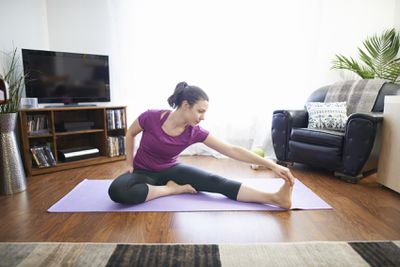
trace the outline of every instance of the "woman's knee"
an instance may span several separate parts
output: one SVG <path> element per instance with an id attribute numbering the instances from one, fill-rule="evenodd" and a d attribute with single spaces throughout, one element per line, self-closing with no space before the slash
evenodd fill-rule
<path id="1" fill-rule="evenodd" d="M 112 201 L 113 200 L 115 202 L 119 202 L 122 188 L 121 187 L 118 183 L 114 182 L 117 180 L 114 180 L 111 184 L 108 190 L 108 194 Z"/>
<path id="2" fill-rule="evenodd" d="M 148 192 L 148 186 L 145 184 L 136 184 L 130 187 L 121 185 L 122 184 L 115 183 L 113 182 L 110 186 L 108 192 L 109 195 L 111 199 L 115 202 L 123 204 L 139 204 L 145 202 Z"/>

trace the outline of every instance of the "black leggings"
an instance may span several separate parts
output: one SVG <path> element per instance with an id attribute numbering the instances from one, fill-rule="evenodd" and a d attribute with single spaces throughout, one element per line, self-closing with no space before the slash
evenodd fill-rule
<path id="1" fill-rule="evenodd" d="M 241 183 L 233 180 L 229 180 L 222 177 L 182 163 L 178 163 L 177 165 L 159 172 L 154 172 L 143 170 L 136 170 L 132 173 L 128 172 L 116 178 L 110 186 L 108 192 L 111 199 L 116 202 L 124 204 L 137 204 L 145 202 L 149 189 L 147 184 L 154 185 L 164 185 L 171 180 L 180 185 L 189 184 L 198 191 L 202 191 L 220 193 L 228 197 L 228 198 L 236 200 Z"/>

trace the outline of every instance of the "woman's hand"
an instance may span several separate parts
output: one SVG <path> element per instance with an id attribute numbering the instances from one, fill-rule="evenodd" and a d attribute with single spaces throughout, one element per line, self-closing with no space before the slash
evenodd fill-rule
<path id="1" fill-rule="evenodd" d="M 272 169 L 277 175 L 285 180 L 290 183 L 291 186 L 293 186 L 295 181 L 295 179 L 290 170 L 286 167 L 276 164 Z"/>

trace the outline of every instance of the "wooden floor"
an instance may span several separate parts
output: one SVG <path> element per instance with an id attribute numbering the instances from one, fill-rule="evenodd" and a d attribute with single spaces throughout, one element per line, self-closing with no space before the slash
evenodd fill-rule
<path id="1" fill-rule="evenodd" d="M 46 241 L 91 242 L 178 243 L 242 243 L 329 240 L 400 240 L 400 194 L 375 183 L 376 176 L 371 176 L 363 180 L 358 184 L 349 184 L 334 178 L 329 173 L 314 171 L 299 165 L 292 168 L 294 175 L 333 207 L 333 210 L 322 210 L 274 212 L 194 212 L 140 213 L 47 213 L 47 209 L 67 193 L 84 178 L 101 179 L 114 178 L 123 172 L 123 162 L 116 162 L 37 176 L 29 178 L 27 191 L 10 196 L 0 196 L 0 241 Z M 253 171 L 247 164 L 227 159 L 222 160 L 208 157 L 182 157 L 180 161 L 197 166 L 227 177 L 237 178 L 274 177 L 273 173 L 267 170 Z"/>

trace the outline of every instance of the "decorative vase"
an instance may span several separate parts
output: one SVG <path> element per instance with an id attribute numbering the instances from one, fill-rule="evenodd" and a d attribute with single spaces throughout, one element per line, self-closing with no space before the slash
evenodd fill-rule
<path id="1" fill-rule="evenodd" d="M 24 168 L 22 162 L 20 152 L 16 140 L 15 129 L 17 118 L 17 113 L 5 113 L 0 115 L 0 194 L 12 194 L 26 190 L 26 178 Z"/>

